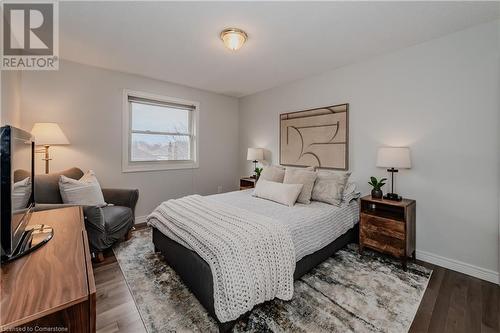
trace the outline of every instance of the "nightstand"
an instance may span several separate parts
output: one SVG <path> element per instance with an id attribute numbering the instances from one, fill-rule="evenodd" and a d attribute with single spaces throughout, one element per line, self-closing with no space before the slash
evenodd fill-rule
<path id="1" fill-rule="evenodd" d="M 359 249 L 361 254 L 365 247 L 394 256 L 400 259 L 405 270 L 408 255 L 415 259 L 415 240 L 416 208 L 416 200 L 404 199 L 401 201 L 393 201 L 381 199 L 374 199 L 369 195 L 361 198 L 360 216 Z"/>
<path id="2" fill-rule="evenodd" d="M 255 178 L 245 177 L 240 179 L 240 190 L 244 190 L 254 188 L 256 183 L 256 179 Z"/>

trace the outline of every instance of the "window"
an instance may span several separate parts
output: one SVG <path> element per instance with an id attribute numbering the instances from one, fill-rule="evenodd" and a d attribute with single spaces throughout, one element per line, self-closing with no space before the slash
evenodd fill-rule
<path id="1" fill-rule="evenodd" d="M 123 120 L 124 127 L 123 172 L 192 168 L 198 167 L 198 114 L 199 104 L 195 102 L 125 90 L 124 95 L 124 114 Z"/>

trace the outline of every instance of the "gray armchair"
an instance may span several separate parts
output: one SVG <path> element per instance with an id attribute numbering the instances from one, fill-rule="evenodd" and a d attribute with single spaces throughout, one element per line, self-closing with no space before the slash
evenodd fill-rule
<path id="1" fill-rule="evenodd" d="M 88 234 L 90 249 L 92 253 L 98 260 L 102 260 L 102 252 L 110 247 L 117 241 L 121 239 L 128 239 L 135 222 L 135 208 L 138 198 L 139 193 L 137 189 L 130 190 L 126 189 L 102 189 L 104 199 L 107 203 L 112 205 L 103 207 L 89 206 L 83 206 L 86 229 Z M 64 204 L 60 195 L 58 182 L 61 175 L 75 179 L 80 179 L 83 175 L 82 169 L 72 168 L 61 172 L 44 175 L 36 175 L 35 180 L 35 196 L 36 210 L 42 210 L 58 208 L 69 206 Z M 14 179 L 21 179 L 30 175 L 21 170 L 17 170 L 14 175 Z"/>

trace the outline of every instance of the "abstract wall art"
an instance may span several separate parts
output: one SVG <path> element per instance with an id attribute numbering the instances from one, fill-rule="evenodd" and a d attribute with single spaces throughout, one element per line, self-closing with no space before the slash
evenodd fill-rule
<path id="1" fill-rule="evenodd" d="M 343 170 L 348 170 L 348 104 L 342 104 L 301 111 L 280 114 L 280 164 L 291 166 L 313 166 L 323 168 Z"/>

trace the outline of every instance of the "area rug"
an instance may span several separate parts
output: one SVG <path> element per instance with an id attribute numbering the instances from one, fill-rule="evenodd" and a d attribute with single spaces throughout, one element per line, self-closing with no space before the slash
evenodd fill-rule
<path id="1" fill-rule="evenodd" d="M 415 263 L 409 263 L 407 271 L 402 270 L 399 262 L 374 252 L 366 251 L 362 256 L 358 254 L 356 245 L 352 244 L 338 252 L 300 279 L 295 282 L 293 299 L 289 301 L 275 300 L 259 305 L 237 322 L 233 332 L 407 332 L 415 315 L 426 288 L 432 271 Z M 150 228 L 134 232 L 133 238 L 116 246 L 114 252 L 148 333 L 163 332 L 218 332 L 217 325 L 170 267 L 166 263 L 159 252 L 154 254 Z"/>

